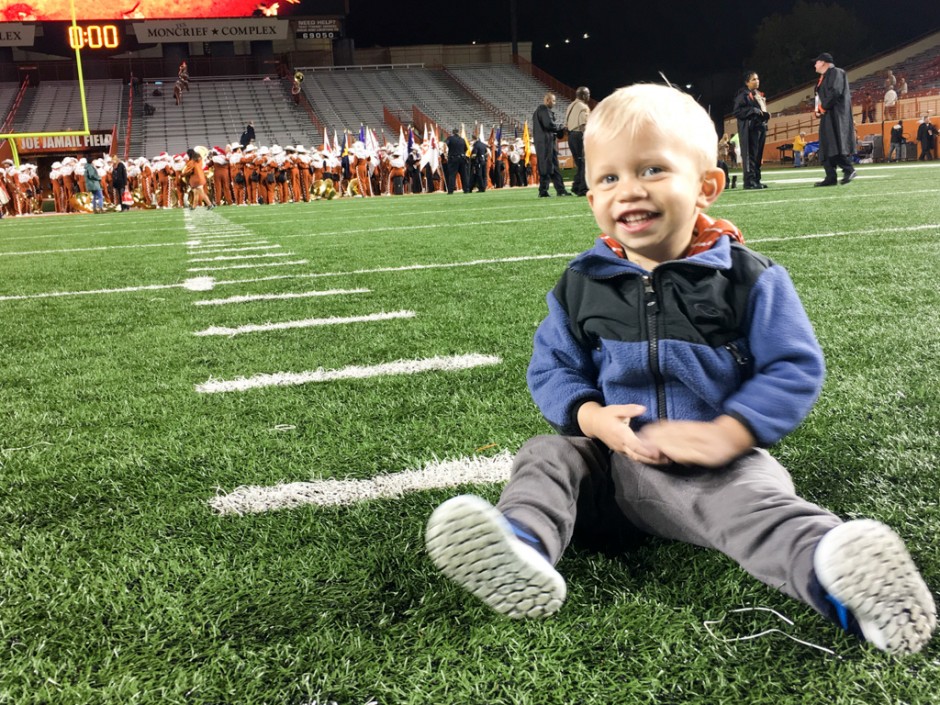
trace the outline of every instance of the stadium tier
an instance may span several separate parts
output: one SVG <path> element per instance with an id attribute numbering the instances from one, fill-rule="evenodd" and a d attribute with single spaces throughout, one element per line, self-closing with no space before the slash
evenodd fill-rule
<path id="1" fill-rule="evenodd" d="M 409 65 L 367 68 L 357 67 L 344 67 L 329 69 L 305 69 L 304 92 L 323 125 L 332 130 L 355 129 L 361 124 L 380 126 L 385 124 L 384 109 L 388 110 L 406 125 L 413 121 L 413 105 L 444 129 L 463 124 L 469 128 L 476 124 L 492 125 L 506 122 L 505 116 L 510 113 L 504 106 L 469 90 L 443 70 Z M 518 123 L 530 118 L 546 87 L 510 66 L 500 67 L 535 85 L 533 92 L 539 96 L 537 100 L 529 103 L 527 113 L 516 111 Z"/>
<path id="2" fill-rule="evenodd" d="M 255 77 L 210 77 L 193 79 L 188 90 L 183 91 L 178 106 L 173 89 L 174 79 L 143 83 L 139 99 L 144 105 L 143 115 L 134 131 L 139 130 L 143 154 L 150 156 L 163 152 L 177 153 L 195 145 L 225 145 L 237 141 L 249 121 L 253 121 L 259 144 L 309 144 L 316 131 L 307 112 L 291 100 L 289 82 Z"/>
<path id="3" fill-rule="evenodd" d="M 79 86 L 76 81 L 44 81 L 39 86 L 27 88 L 23 101 L 17 113 L 14 125 L 14 132 L 48 132 L 78 130 L 82 129 L 83 123 Z M 126 86 L 121 80 L 85 80 L 85 89 L 89 126 L 90 130 L 109 130 L 119 124 Z"/>
<path id="4" fill-rule="evenodd" d="M 500 111 L 520 125 L 526 120 L 530 120 L 535 106 L 540 104 L 547 88 L 544 84 L 510 64 L 480 64 L 474 65 L 447 66 L 446 71 L 476 96 L 491 105 L 498 107 Z M 556 116 L 565 116 L 569 101 L 563 96 L 559 94 L 555 109 Z"/>

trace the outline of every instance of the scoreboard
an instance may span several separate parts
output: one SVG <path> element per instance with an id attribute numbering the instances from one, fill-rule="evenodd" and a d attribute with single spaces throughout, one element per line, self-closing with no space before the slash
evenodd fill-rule
<path id="1" fill-rule="evenodd" d="M 214 19 L 260 17 L 283 18 L 324 15 L 348 15 L 348 0 L 118 0 L 118 2 L 74 0 L 77 21 L 161 20 L 174 19 Z M 0 0 L 0 22 L 41 22 L 72 21 L 71 0 L 33 0 L 25 2 L 7 2 Z"/>
<path id="2" fill-rule="evenodd" d="M 118 49 L 121 45 L 121 32 L 116 24 L 95 24 L 79 25 L 67 25 L 68 44 L 69 48 L 82 50 L 87 49 Z"/>

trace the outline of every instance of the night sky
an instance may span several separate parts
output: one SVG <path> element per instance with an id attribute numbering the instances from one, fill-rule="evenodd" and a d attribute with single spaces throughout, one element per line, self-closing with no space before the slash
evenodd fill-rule
<path id="1" fill-rule="evenodd" d="M 658 72 L 662 71 L 672 83 L 693 86 L 688 90 L 716 115 L 728 112 L 747 60 L 753 50 L 753 33 L 767 13 L 789 13 L 797 0 L 758 2 L 684 0 L 632 3 L 622 0 L 517 0 L 518 41 L 533 41 L 533 62 L 568 85 L 588 84 L 594 97 L 600 99 L 617 87 L 638 81 L 661 81 Z M 360 48 L 428 43 L 457 43 L 510 41 L 510 0 L 480 0 L 452 5 L 456 9 L 447 16 L 448 3 L 419 0 L 395 4 L 382 0 L 349 0 L 350 11 L 347 33 Z M 934 0 L 843 0 L 842 6 L 851 9 L 871 31 L 868 57 L 940 28 L 940 13 Z M 762 89 L 771 97 L 794 87 L 763 85 Z M 806 82 L 814 79 L 812 56 L 807 57 Z M 832 49 L 820 46 L 817 52 Z"/>

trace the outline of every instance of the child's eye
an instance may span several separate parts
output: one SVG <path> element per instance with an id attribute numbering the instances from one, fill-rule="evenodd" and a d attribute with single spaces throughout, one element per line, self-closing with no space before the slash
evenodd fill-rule
<path id="1" fill-rule="evenodd" d="M 662 167 L 654 166 L 650 166 L 643 170 L 642 175 L 645 176 L 654 176 L 663 173 L 664 169 Z"/>
<path id="2" fill-rule="evenodd" d="M 618 179 L 617 175 L 610 174 L 602 177 L 601 182 L 603 184 L 609 184 L 616 183 Z"/>

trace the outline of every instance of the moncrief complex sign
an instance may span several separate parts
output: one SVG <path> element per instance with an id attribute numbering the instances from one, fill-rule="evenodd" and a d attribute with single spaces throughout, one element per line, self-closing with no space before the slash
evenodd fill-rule
<path id="1" fill-rule="evenodd" d="M 34 43 L 35 25 L 30 25 L 19 23 L 2 23 L 0 26 L 0 46 L 32 46 Z"/>
<path id="2" fill-rule="evenodd" d="M 288 21 L 272 19 L 186 20 L 158 22 L 133 22 L 133 29 L 139 43 L 144 44 L 199 41 L 204 42 L 275 40 L 285 40 L 288 34 Z"/>
<path id="3" fill-rule="evenodd" d="M 83 136 L 70 135 L 64 136 L 26 137 L 16 139 L 17 151 L 24 154 L 56 153 L 94 151 L 110 151 L 112 140 L 112 131 L 94 131 L 91 135 Z"/>

